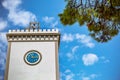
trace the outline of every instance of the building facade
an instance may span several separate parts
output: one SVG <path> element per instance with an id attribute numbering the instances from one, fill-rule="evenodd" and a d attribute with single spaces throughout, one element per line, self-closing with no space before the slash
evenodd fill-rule
<path id="1" fill-rule="evenodd" d="M 7 62 L 6 65 L 5 80 L 59 80 L 59 68 L 58 61 L 59 63 L 58 54 L 58 49 L 60 38 L 60 32 L 59 34 L 58 30 L 52 29 L 53 30 L 48 29 L 44 29 L 28 28 L 30 29 L 22 30 L 9 30 L 8 34 L 7 32 L 8 48 Z"/>

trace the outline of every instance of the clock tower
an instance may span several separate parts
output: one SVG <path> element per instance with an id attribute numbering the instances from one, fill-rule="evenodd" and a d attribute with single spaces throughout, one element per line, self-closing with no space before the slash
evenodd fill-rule
<path id="1" fill-rule="evenodd" d="M 5 76 L 4 79 L 7 80 L 59 80 L 59 73 L 58 56 L 58 49 L 60 38 L 60 32 L 59 34 L 58 30 L 52 29 L 53 30 L 47 29 L 39 29 L 39 23 L 35 22 L 31 22 L 28 28 L 29 29 L 23 30 L 9 30 L 8 34 L 7 32 L 8 48 L 8 52 L 6 66 Z"/>

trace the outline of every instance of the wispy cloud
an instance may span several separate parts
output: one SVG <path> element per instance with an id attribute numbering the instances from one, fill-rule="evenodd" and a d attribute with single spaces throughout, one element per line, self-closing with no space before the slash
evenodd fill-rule
<path id="1" fill-rule="evenodd" d="M 74 40 L 74 36 L 71 34 L 66 34 L 66 33 L 62 35 L 61 41 L 70 42 Z"/>
<path id="2" fill-rule="evenodd" d="M 0 42 L 7 44 L 6 32 L 2 32 L 1 34 L 0 32 Z"/>
<path id="3" fill-rule="evenodd" d="M 99 76 L 96 74 L 92 74 L 91 73 L 90 78 L 94 79 L 95 78 Z"/>
<path id="4" fill-rule="evenodd" d="M 68 75 L 66 75 L 66 80 L 75 80 L 73 79 L 74 75 L 73 73 L 72 73 Z"/>
<path id="5" fill-rule="evenodd" d="M 52 27 L 54 28 L 55 27 L 58 25 L 58 21 L 56 21 L 52 23 L 51 26 Z"/>
<path id="6" fill-rule="evenodd" d="M 74 78 L 75 74 L 69 69 L 67 69 L 62 73 L 61 71 L 61 79 L 59 80 L 74 80 Z"/>
<path id="7" fill-rule="evenodd" d="M 4 76 L 3 71 L 5 70 L 6 56 L 7 46 L 6 33 L 0 33 L 0 72 L 1 72 L 0 76 L 0 80 L 3 80 L 3 74 Z"/>
<path id="8" fill-rule="evenodd" d="M 82 56 L 82 60 L 85 66 L 89 66 L 92 65 L 98 61 L 99 59 L 97 55 L 92 53 L 88 53 L 90 54 L 85 54 Z"/>
<path id="9" fill-rule="evenodd" d="M 0 53 L 4 54 L 2 55 L 0 57 L 1 58 L 3 59 L 0 59 L 0 67 L 1 65 L 0 70 L 4 70 L 5 69 L 5 57 L 3 55 L 6 53 L 3 53 L 1 50 Z M 3 57 L 4 57 L 4 58 L 3 58 Z"/>
<path id="10" fill-rule="evenodd" d="M 101 76 L 99 74 L 91 73 L 93 74 L 88 74 L 84 72 L 82 72 L 76 73 L 78 72 L 75 73 L 70 70 L 72 69 L 67 69 L 63 72 L 60 72 L 60 80 L 77 80 L 75 79 L 80 80 L 94 80 L 98 78 L 99 77 Z"/>
<path id="11" fill-rule="evenodd" d="M 71 49 L 73 50 L 65 55 L 67 56 L 69 61 L 74 60 L 72 59 L 77 59 L 77 55 L 75 53 L 79 47 L 80 46 L 75 46 Z"/>
<path id="12" fill-rule="evenodd" d="M 74 59 L 74 57 L 75 55 L 71 53 L 67 53 L 66 56 L 67 56 L 69 61 Z"/>
<path id="13" fill-rule="evenodd" d="M 90 78 L 88 77 L 82 77 L 82 80 L 90 80 Z"/>
<path id="14" fill-rule="evenodd" d="M 103 63 L 109 63 L 111 61 L 108 59 L 104 56 L 103 56 L 101 57 L 100 58 Z"/>
<path id="15" fill-rule="evenodd" d="M 75 35 L 77 40 L 86 45 L 87 47 L 92 48 L 96 45 L 95 44 L 91 42 L 91 37 L 89 36 L 84 35 L 86 34 L 77 34 Z"/>
<path id="16" fill-rule="evenodd" d="M 75 53 L 76 51 L 79 47 L 80 46 L 74 46 L 72 49 L 72 53 Z"/>
<path id="17" fill-rule="evenodd" d="M 7 21 L 0 19 L 0 31 L 7 27 Z"/>
<path id="18" fill-rule="evenodd" d="M 6 56 L 7 44 L 6 37 L 6 33 L 0 33 L 0 64 L 1 68 L 0 66 L 0 72 L 2 69 L 2 72 L 5 68 L 5 64 Z"/>
<path id="19" fill-rule="evenodd" d="M 52 23 L 54 19 L 54 17 L 50 17 L 46 16 L 42 18 L 44 22 L 48 23 Z"/>
<path id="20" fill-rule="evenodd" d="M 98 75 L 96 74 L 90 74 L 92 75 L 84 76 L 83 74 L 82 79 L 83 80 L 92 80 L 98 77 Z"/>
<path id="21" fill-rule="evenodd" d="M 88 36 L 84 34 L 77 34 L 79 33 L 75 34 L 66 34 L 66 33 L 62 35 L 61 41 L 68 42 L 73 42 L 71 41 L 76 40 L 80 43 L 81 43 L 90 48 L 93 48 L 95 45 L 92 41 L 91 37 Z"/>
<path id="22" fill-rule="evenodd" d="M 25 26 L 27 26 L 28 25 L 30 21 L 36 20 L 36 16 L 32 13 L 23 9 L 21 9 L 20 5 L 22 2 L 22 0 L 4 0 L 2 3 L 3 7 L 7 9 L 9 11 L 8 18 L 9 21 L 13 22 L 14 25 Z"/>
<path id="23" fill-rule="evenodd" d="M 46 16 L 41 19 L 47 24 L 51 26 L 49 27 L 55 28 L 56 28 L 56 27 L 58 24 L 58 19 L 57 21 L 54 17 L 50 17 Z"/>

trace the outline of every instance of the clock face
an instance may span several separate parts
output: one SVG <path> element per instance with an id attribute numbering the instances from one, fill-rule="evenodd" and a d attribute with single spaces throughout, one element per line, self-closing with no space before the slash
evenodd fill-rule
<path id="1" fill-rule="evenodd" d="M 24 59 L 26 63 L 30 65 L 35 65 L 37 64 L 41 61 L 42 57 L 41 55 L 38 51 L 32 50 L 30 51 L 29 51 L 25 54 Z"/>

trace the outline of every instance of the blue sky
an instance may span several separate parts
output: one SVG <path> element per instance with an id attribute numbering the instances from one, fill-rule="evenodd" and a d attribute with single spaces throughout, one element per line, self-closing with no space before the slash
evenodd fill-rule
<path id="1" fill-rule="evenodd" d="M 89 36 L 89 32 L 86 26 L 85 25 L 80 27 L 77 23 L 71 26 L 65 26 L 61 24 L 59 20 L 58 13 L 62 12 L 64 8 L 66 3 L 62 0 L 57 1 L 57 0 L 8 0 L 0 0 L 0 80 L 3 80 L 6 59 L 7 49 L 7 41 L 5 36 L 9 29 L 23 29 L 27 27 L 30 21 L 34 21 L 35 20 L 40 22 L 41 29 L 46 29 L 50 28 L 50 29 L 54 28 L 59 30 L 61 34 L 61 38 L 59 50 L 59 56 L 60 76 L 60 80 L 120 80 L 120 61 L 120 51 L 119 53 L 120 47 L 119 48 L 120 39 L 120 35 L 115 36 L 112 40 L 106 43 L 99 43 L 97 42 Z"/>

